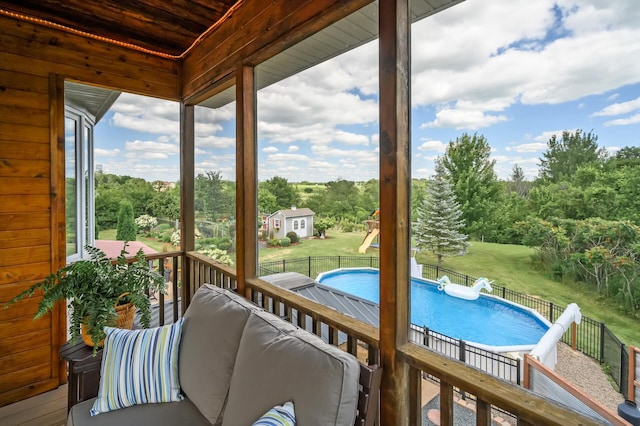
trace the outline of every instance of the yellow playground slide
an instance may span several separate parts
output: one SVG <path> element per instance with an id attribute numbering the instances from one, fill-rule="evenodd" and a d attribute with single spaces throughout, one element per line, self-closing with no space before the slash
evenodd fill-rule
<path id="1" fill-rule="evenodd" d="M 362 244 L 359 248 L 359 253 L 364 254 L 374 239 L 378 234 L 379 233 L 379 229 L 373 229 L 365 238 Z"/>

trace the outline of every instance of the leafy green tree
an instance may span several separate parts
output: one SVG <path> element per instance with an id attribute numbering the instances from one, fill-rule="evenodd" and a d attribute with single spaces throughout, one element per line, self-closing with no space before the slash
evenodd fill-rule
<path id="1" fill-rule="evenodd" d="M 116 240 L 123 241 L 136 241 L 136 228 L 132 204 L 126 200 L 120 201 L 120 206 L 118 214 L 116 237 Z"/>
<path id="2" fill-rule="evenodd" d="M 526 181 L 523 169 L 516 163 L 513 168 L 510 177 L 509 186 L 509 191 L 516 193 L 520 197 L 527 198 L 531 185 L 531 183 Z"/>
<path id="3" fill-rule="evenodd" d="M 614 157 L 613 157 L 608 161 L 615 167 L 640 166 L 640 147 L 634 147 L 626 146 L 617 151 Z"/>
<path id="4" fill-rule="evenodd" d="M 258 209 L 260 213 L 268 213 L 270 214 L 276 212 L 278 209 L 278 205 L 276 196 L 272 193 L 267 188 L 262 185 L 258 185 Z"/>
<path id="5" fill-rule="evenodd" d="M 325 239 L 326 231 L 334 225 L 334 221 L 330 218 L 326 217 L 315 217 L 314 220 L 314 227 L 318 234 L 321 239 Z"/>
<path id="6" fill-rule="evenodd" d="M 479 237 L 491 233 L 491 227 L 494 226 L 492 217 L 495 207 L 500 195 L 500 186 L 494 171 L 495 161 L 490 159 L 491 150 L 488 142 L 484 136 L 475 134 L 471 136 L 465 133 L 460 137 L 448 144 L 445 154 L 438 160 L 444 168 L 463 213 L 462 219 L 465 224 L 464 233 Z"/>
<path id="7" fill-rule="evenodd" d="M 180 190 L 177 186 L 174 188 L 169 188 L 163 191 L 156 191 L 148 206 L 151 215 L 160 218 L 166 218 L 174 220 L 180 218 Z"/>
<path id="8" fill-rule="evenodd" d="M 201 173 L 196 176 L 194 184 L 195 204 L 196 211 L 201 212 L 208 219 L 215 221 L 222 217 L 231 215 L 235 207 L 231 205 L 233 200 L 230 195 L 223 180 L 220 172 L 208 171 L 204 174 Z"/>
<path id="9" fill-rule="evenodd" d="M 460 232 L 464 225 L 462 218 L 462 212 L 454 194 L 452 188 L 445 175 L 442 165 L 438 164 L 436 168 L 436 176 L 427 189 L 427 193 L 417 211 L 417 221 L 413 226 L 413 232 L 416 243 L 416 247 L 420 250 L 427 250 L 435 254 L 438 259 L 438 265 L 441 265 L 444 256 L 462 255 L 467 252 L 467 235 Z"/>
<path id="10" fill-rule="evenodd" d="M 298 206 L 300 202 L 300 197 L 294 185 L 290 184 L 286 178 L 275 176 L 259 184 L 259 188 L 261 187 L 270 191 L 276 198 L 277 207 L 276 210 L 285 209 L 289 209 L 293 206 Z"/>
<path id="11" fill-rule="evenodd" d="M 547 143 L 547 149 L 540 160 L 539 177 L 544 181 L 555 183 L 565 180 L 570 179 L 580 166 L 591 163 L 602 163 L 606 158 L 606 150 L 599 147 L 597 143 L 598 137 L 591 132 L 585 133 L 579 129 L 574 132 L 564 131 L 560 140 L 554 134 Z"/>

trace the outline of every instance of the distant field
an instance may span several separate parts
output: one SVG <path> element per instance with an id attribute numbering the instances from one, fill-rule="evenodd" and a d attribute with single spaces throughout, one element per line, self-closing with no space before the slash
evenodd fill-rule
<path id="1" fill-rule="evenodd" d="M 312 196 L 326 190 L 326 186 L 323 184 L 301 184 L 297 183 L 293 184 L 297 190 L 298 194 L 300 195 L 301 201 L 305 201 Z"/>

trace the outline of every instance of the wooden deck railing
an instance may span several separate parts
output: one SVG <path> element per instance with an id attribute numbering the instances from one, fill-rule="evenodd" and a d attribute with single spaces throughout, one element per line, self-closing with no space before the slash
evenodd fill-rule
<path id="1" fill-rule="evenodd" d="M 525 389 L 494 377 L 458 361 L 408 342 L 397 349 L 398 359 L 408 364 L 410 373 L 409 388 L 405 391 L 411 411 L 409 424 L 421 424 L 421 399 L 422 375 L 426 373 L 440 380 L 440 425 L 453 425 L 454 388 L 476 397 L 476 425 L 491 425 L 492 405 L 511 414 L 517 419 L 518 425 L 594 425 L 599 423 L 562 407 Z M 298 325 L 355 355 L 363 362 L 374 364 L 379 362 L 379 334 L 378 329 L 282 288 L 255 278 L 246 281 L 246 296 L 267 310 Z M 226 288 L 236 288 L 236 278 L 235 269 L 194 252 L 189 252 L 185 254 L 189 280 L 187 288 L 191 295 L 201 286 L 206 283 Z"/>

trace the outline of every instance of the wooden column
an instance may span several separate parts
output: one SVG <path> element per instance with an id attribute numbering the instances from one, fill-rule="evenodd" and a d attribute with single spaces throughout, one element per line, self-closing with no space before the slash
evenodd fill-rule
<path id="1" fill-rule="evenodd" d="M 247 65 L 239 65 L 236 74 L 236 206 L 236 265 L 238 290 L 240 294 L 246 295 L 245 280 L 256 276 L 257 264 L 257 144 L 255 70 L 253 66 Z"/>
<path id="2" fill-rule="evenodd" d="M 396 348 L 408 342 L 409 312 L 410 210 L 410 25 L 408 0 L 379 0 L 379 64 L 380 108 L 380 349 L 383 372 L 381 395 L 381 424 L 396 425 L 405 425 L 409 423 L 409 369 L 407 364 L 397 356 Z"/>
<path id="3" fill-rule="evenodd" d="M 194 165 L 195 159 L 194 154 L 195 138 L 194 126 L 195 122 L 194 115 L 194 106 L 181 102 L 180 112 L 181 138 L 180 161 L 180 211 L 181 249 L 183 253 L 195 250 L 195 198 L 194 183 L 195 179 L 194 172 L 195 168 Z M 182 312 L 185 312 L 192 296 L 190 278 L 190 265 L 185 256 L 182 264 L 181 275 L 182 286 L 181 290 L 182 304 Z"/>
<path id="4" fill-rule="evenodd" d="M 65 208 L 66 198 L 65 175 L 65 120 L 64 77 L 50 72 L 49 77 L 49 104 L 50 133 L 51 201 L 51 271 L 55 271 L 65 266 L 66 262 L 66 221 Z M 66 303 L 58 302 L 56 308 L 51 310 L 51 356 L 52 376 L 58 375 L 60 383 L 66 383 L 67 379 L 66 362 L 59 357 L 59 348 L 67 339 Z"/>

